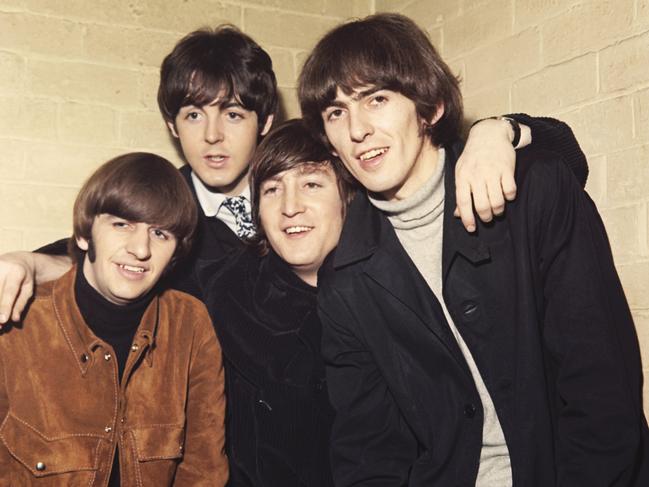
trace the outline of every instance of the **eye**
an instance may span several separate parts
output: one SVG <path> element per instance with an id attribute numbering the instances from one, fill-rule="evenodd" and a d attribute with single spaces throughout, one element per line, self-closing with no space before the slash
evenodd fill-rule
<path id="1" fill-rule="evenodd" d="M 112 224 L 113 228 L 120 229 L 125 229 L 129 228 L 130 224 L 126 221 L 120 220 L 116 220 L 112 222 Z"/>
<path id="2" fill-rule="evenodd" d="M 334 121 L 342 117 L 344 112 L 341 108 L 330 108 L 325 111 L 325 117 L 327 121 Z"/>
<path id="3" fill-rule="evenodd" d="M 375 94 L 370 100 L 370 104 L 375 106 L 385 104 L 388 100 L 388 99 L 385 95 L 379 94 Z"/>
<path id="4" fill-rule="evenodd" d="M 165 230 L 155 228 L 151 230 L 151 232 L 154 238 L 159 240 L 166 241 L 171 239 L 172 237 L 171 233 Z"/>
<path id="5" fill-rule="evenodd" d="M 189 111 L 185 116 L 185 120 L 186 119 L 190 121 L 196 121 L 201 119 L 201 114 L 200 112 L 191 110 L 193 111 Z"/>
<path id="6" fill-rule="evenodd" d="M 276 186 L 267 186 L 262 189 L 262 195 L 265 196 L 270 196 L 275 195 L 278 191 L 278 187 Z"/>
<path id="7" fill-rule="evenodd" d="M 315 189 L 323 187 L 321 186 L 323 185 L 318 182 L 314 181 L 309 181 L 305 183 L 305 187 L 309 189 Z"/>
<path id="8" fill-rule="evenodd" d="M 226 117 L 230 120 L 239 120 L 244 118 L 244 116 L 243 114 L 236 111 L 229 111 L 227 112 L 226 113 Z"/>

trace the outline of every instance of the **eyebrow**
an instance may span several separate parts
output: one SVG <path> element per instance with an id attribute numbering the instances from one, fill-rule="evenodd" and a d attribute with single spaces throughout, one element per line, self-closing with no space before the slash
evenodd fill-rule
<path id="1" fill-rule="evenodd" d="M 378 86 L 373 86 L 373 87 L 360 91 L 354 91 L 350 97 L 353 101 L 358 101 L 372 95 L 377 92 L 383 89 L 382 87 Z M 325 108 L 336 107 L 345 108 L 348 104 L 336 98 L 329 103 Z"/>

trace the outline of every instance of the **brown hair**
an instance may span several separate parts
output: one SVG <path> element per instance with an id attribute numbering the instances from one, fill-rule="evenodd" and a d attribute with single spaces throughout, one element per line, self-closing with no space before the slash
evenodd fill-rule
<path id="1" fill-rule="evenodd" d="M 268 117 L 276 113 L 278 108 L 278 99 L 276 81 L 270 56 L 251 38 L 232 25 L 222 25 L 214 29 L 203 29 L 192 32 L 178 42 L 171 53 L 164 60 L 161 67 L 158 95 L 158 105 L 165 121 L 173 123 L 182 106 L 193 105 L 199 107 L 212 102 L 220 95 L 223 101 L 237 100 L 246 109 L 256 112 L 258 119 L 260 133 Z"/>
<path id="2" fill-rule="evenodd" d="M 109 214 L 135 222 L 144 222 L 157 225 L 173 234 L 178 240 L 173 263 L 189 252 L 198 218 L 197 208 L 190 189 L 180 173 L 170 162 L 163 158 L 151 153 L 129 153 L 117 157 L 105 163 L 96 170 L 83 185 L 74 203 L 73 218 L 73 238 L 70 242 L 70 248 L 77 255 L 76 239 L 80 237 L 89 240 L 95 217 L 101 214 Z"/>
<path id="3" fill-rule="evenodd" d="M 257 148 L 251 162 L 250 182 L 252 205 L 252 215 L 257 228 L 257 236 L 251 241 L 259 246 L 262 255 L 268 251 L 268 243 L 259 219 L 260 189 L 262 183 L 282 172 L 301 166 L 331 166 L 335 175 L 339 191 L 343 204 L 344 212 L 354 196 L 358 184 L 342 164 L 319 139 L 314 136 L 301 119 L 293 119 L 285 122 L 273 129 L 263 140 Z"/>
<path id="4" fill-rule="evenodd" d="M 360 87 L 366 86 L 398 92 L 412 100 L 421 119 L 430 120 L 441 105 L 445 109 L 442 117 L 433 125 L 424 128 L 434 145 L 448 144 L 459 136 L 462 118 L 462 100 L 458 81 L 439 55 L 424 32 L 410 18 L 397 14 L 377 14 L 336 27 L 320 40 L 306 61 L 299 79 L 299 97 L 302 113 L 308 126 L 324 138 L 322 113 L 336 98 L 338 87 L 348 96 Z"/>

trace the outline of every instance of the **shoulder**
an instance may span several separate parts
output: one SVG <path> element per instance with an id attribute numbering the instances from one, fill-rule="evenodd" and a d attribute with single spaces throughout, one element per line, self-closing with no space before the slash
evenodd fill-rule
<path id="1" fill-rule="evenodd" d="M 201 301 L 193 296 L 185 292 L 173 289 L 168 289 L 161 292 L 159 299 L 161 318 L 179 322 L 184 326 L 190 324 L 211 323 L 205 304 Z"/>

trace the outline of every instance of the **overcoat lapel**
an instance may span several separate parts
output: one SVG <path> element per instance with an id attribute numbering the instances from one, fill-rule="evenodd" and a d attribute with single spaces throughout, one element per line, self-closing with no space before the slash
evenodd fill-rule
<path id="1" fill-rule="evenodd" d="M 390 326 L 423 326 L 434 335 L 448 352 L 469 375 L 470 371 L 446 320 L 439 302 L 401 245 L 388 219 L 378 210 L 372 206 L 364 193 L 358 193 L 349 208 L 339 247 L 336 252 L 333 265 L 339 268 L 364 259 L 363 271 L 382 288 L 398 300 L 410 313 L 402 309 L 394 309 L 392 315 L 385 318 L 390 321 Z M 417 320 L 406 320 L 407 315 L 415 316 Z"/>

